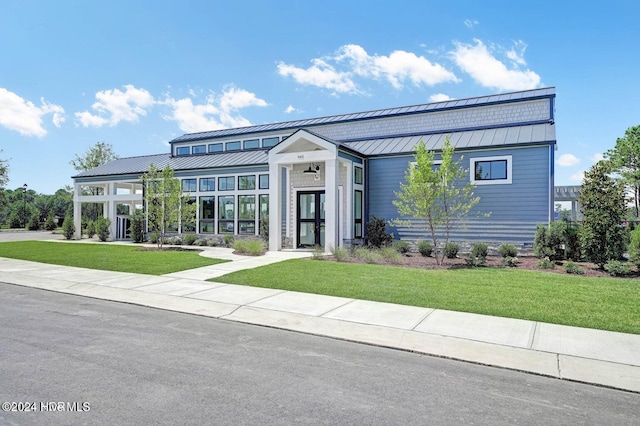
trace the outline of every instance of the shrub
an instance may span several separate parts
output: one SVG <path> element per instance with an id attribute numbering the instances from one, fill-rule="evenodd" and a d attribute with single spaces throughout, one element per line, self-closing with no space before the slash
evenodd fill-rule
<path id="1" fill-rule="evenodd" d="M 104 242 L 109 238 L 110 232 L 109 228 L 111 224 L 111 220 L 107 218 L 103 217 L 99 217 L 96 221 L 96 232 L 100 241 Z"/>
<path id="2" fill-rule="evenodd" d="M 207 239 L 209 240 L 205 240 L 207 245 L 210 247 L 216 247 L 220 245 L 221 245 L 219 240 L 213 239 Z"/>
<path id="3" fill-rule="evenodd" d="M 517 257 L 508 256 L 504 256 L 501 261 L 501 265 L 505 267 L 516 267 L 519 263 L 519 261 Z"/>
<path id="4" fill-rule="evenodd" d="M 446 258 L 451 259 L 452 259 L 456 258 L 459 250 L 459 246 L 457 243 L 453 242 L 447 242 L 444 247 L 443 252 Z"/>
<path id="5" fill-rule="evenodd" d="M 631 232 L 631 236 L 629 245 L 628 249 L 630 257 L 630 260 L 634 263 L 640 268 L 640 225 Z"/>
<path id="6" fill-rule="evenodd" d="M 391 263 L 396 264 L 400 263 L 402 256 L 401 254 L 396 247 L 383 247 L 380 251 L 380 256 L 387 261 Z"/>
<path id="7" fill-rule="evenodd" d="M 264 215 L 260 218 L 259 225 L 259 234 L 262 239 L 267 243 L 269 242 L 269 219 L 268 215 Z"/>
<path id="8" fill-rule="evenodd" d="M 583 267 L 579 265 L 572 261 L 569 261 L 564 264 L 564 268 L 565 270 L 568 274 L 572 274 L 583 275 L 585 272 Z"/>
<path id="9" fill-rule="evenodd" d="M 173 236 L 165 239 L 164 243 L 170 245 L 182 245 L 183 241 L 181 237 L 179 236 Z"/>
<path id="10" fill-rule="evenodd" d="M 349 256 L 349 252 L 346 248 L 342 247 L 334 248 L 335 247 L 330 247 L 331 252 L 336 261 L 341 262 L 345 261 Z"/>
<path id="11" fill-rule="evenodd" d="M 537 261 L 536 266 L 539 269 L 554 269 L 555 265 L 556 264 L 547 257 L 544 257 Z"/>
<path id="12" fill-rule="evenodd" d="M 510 244 L 502 244 L 499 248 L 500 255 L 504 258 L 509 257 L 513 258 L 517 257 L 518 253 L 518 251 L 516 247 Z"/>
<path id="13" fill-rule="evenodd" d="M 161 241 L 162 237 L 159 232 L 154 232 L 150 235 L 149 240 L 149 242 L 153 244 L 157 244 Z"/>
<path id="14" fill-rule="evenodd" d="M 28 221 L 27 227 L 29 230 L 36 231 L 40 229 L 40 224 L 39 215 L 38 213 L 34 213 L 30 218 L 29 223 Z"/>
<path id="15" fill-rule="evenodd" d="M 194 241 L 194 245 L 199 246 L 207 246 L 208 244 L 207 239 L 203 238 L 199 238 Z"/>
<path id="16" fill-rule="evenodd" d="M 393 247 L 398 253 L 402 254 L 406 254 L 409 250 L 410 244 L 406 241 L 398 240 L 393 243 Z"/>
<path id="17" fill-rule="evenodd" d="M 482 266 L 486 264 L 486 259 L 488 252 L 488 245 L 483 243 L 474 243 L 470 252 L 465 261 L 467 265 L 475 267 Z"/>
<path id="18" fill-rule="evenodd" d="M 312 259 L 315 260 L 324 260 L 325 258 L 324 250 L 323 250 L 321 246 L 315 246 L 312 255 Z"/>
<path id="19" fill-rule="evenodd" d="M 87 224 L 86 229 L 86 233 L 88 238 L 90 238 L 90 239 L 94 237 L 96 233 L 96 223 L 93 221 L 89 221 Z"/>
<path id="20" fill-rule="evenodd" d="M 578 262 L 582 257 L 582 251 L 580 241 L 580 236 L 581 228 L 576 225 L 569 225 L 566 230 L 566 240 L 565 244 L 566 248 L 566 258 Z"/>
<path id="21" fill-rule="evenodd" d="M 368 245 L 378 248 L 391 244 L 393 239 L 392 235 L 386 231 L 386 221 L 382 218 L 378 218 L 372 215 L 369 220 L 366 226 L 367 237 Z"/>
<path id="22" fill-rule="evenodd" d="M 233 235 L 226 235 L 223 237 L 224 245 L 227 247 L 231 247 L 234 241 L 235 240 Z"/>
<path id="23" fill-rule="evenodd" d="M 612 276 L 617 277 L 626 276 L 630 274 L 631 272 L 629 265 L 627 263 L 615 260 L 610 260 L 604 265 L 604 269 Z"/>
<path id="24" fill-rule="evenodd" d="M 130 230 L 131 237 L 135 243 L 142 243 L 144 240 L 144 230 L 145 216 L 140 212 L 138 211 L 129 217 L 130 221 L 129 232 Z"/>
<path id="25" fill-rule="evenodd" d="M 540 258 L 547 257 L 551 260 L 563 260 L 565 257 L 565 250 L 567 239 L 567 223 L 563 221 L 557 221 L 551 223 L 548 227 L 544 225 L 537 225 L 534 241 L 534 255 Z"/>
<path id="26" fill-rule="evenodd" d="M 233 247 L 235 251 L 239 254 L 247 255 L 256 256 L 262 255 L 264 246 L 263 240 L 261 239 L 251 238 L 253 239 L 245 239 L 237 240 L 233 242 Z"/>
<path id="27" fill-rule="evenodd" d="M 431 256 L 433 252 L 433 248 L 430 242 L 426 241 L 420 241 L 418 244 L 418 250 L 421 255 L 425 257 L 429 257 Z"/>
<path id="28" fill-rule="evenodd" d="M 73 239 L 75 231 L 75 227 L 73 219 L 73 217 L 69 215 L 65 217 L 63 224 L 63 233 L 66 239 L 69 240 Z"/>
<path id="29" fill-rule="evenodd" d="M 183 243 L 190 246 L 194 244 L 197 239 L 197 236 L 194 234 L 185 234 L 183 238 Z"/>
<path id="30" fill-rule="evenodd" d="M 51 213 L 47 218 L 44 225 L 45 230 L 50 231 L 52 231 L 56 229 L 56 225 L 55 222 L 54 217 Z"/>
<path id="31" fill-rule="evenodd" d="M 9 228 L 15 229 L 22 228 L 23 226 L 22 221 L 19 214 L 15 211 L 10 214 L 8 221 L 9 223 Z"/>
<path id="32" fill-rule="evenodd" d="M 371 264 L 380 263 L 382 260 L 382 255 L 378 251 L 369 249 L 368 248 L 360 247 L 355 250 L 355 256 L 360 259 L 367 263 Z"/>

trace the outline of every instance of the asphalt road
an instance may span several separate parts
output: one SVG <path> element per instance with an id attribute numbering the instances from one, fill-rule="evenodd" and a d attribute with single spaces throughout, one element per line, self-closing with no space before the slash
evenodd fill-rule
<path id="1" fill-rule="evenodd" d="M 67 424 L 367 424 L 418 424 L 565 425 L 586 424 L 627 425 L 640 423 L 640 395 L 499 369 L 297 333 L 21 287 L 0 283 L 0 403 L 5 403 L 0 414 L 0 424 L 58 425 Z M 3 411 L 7 408 L 30 412 Z"/>

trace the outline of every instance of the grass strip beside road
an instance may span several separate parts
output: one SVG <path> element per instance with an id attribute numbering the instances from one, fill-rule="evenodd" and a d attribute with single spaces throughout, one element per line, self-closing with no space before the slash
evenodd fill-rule
<path id="1" fill-rule="evenodd" d="M 160 275 L 226 262 L 226 260 L 208 258 L 200 256 L 197 251 L 163 251 L 141 250 L 142 246 L 126 245 L 74 243 L 31 241 L 24 241 L 20 242 L 8 242 L 0 243 L 0 257 L 26 260 L 44 263 L 93 269 L 154 275 Z"/>
<path id="2" fill-rule="evenodd" d="M 512 269 L 482 268 L 447 270 L 432 270 L 363 264 L 341 263 L 302 259 L 282 262 L 249 270 L 236 272 L 216 278 L 211 281 L 287 290 L 440 309 L 466 312 L 629 333 L 640 334 L 640 279 L 591 278 L 545 272 Z"/>

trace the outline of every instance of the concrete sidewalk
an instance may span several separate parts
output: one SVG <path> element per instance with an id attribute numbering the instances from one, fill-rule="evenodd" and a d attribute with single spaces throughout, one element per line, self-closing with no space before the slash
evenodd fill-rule
<path id="1" fill-rule="evenodd" d="M 233 255 L 229 249 L 206 250 L 206 255 L 228 259 L 232 262 L 161 276 L 91 270 L 0 258 L 0 282 L 211 317 L 284 329 L 449 358 L 626 390 L 640 393 L 640 335 L 628 334 L 473 314 L 279 290 L 209 282 L 205 279 L 294 257 L 309 256 L 309 253 L 270 253 L 257 259 Z"/>

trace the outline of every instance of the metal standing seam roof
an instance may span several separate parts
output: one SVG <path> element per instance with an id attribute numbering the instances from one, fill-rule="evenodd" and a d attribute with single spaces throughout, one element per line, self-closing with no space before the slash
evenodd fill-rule
<path id="1" fill-rule="evenodd" d="M 170 143 L 200 140 L 277 130 L 293 129 L 322 124 L 331 124 L 341 122 L 378 118 L 432 111 L 460 108 L 521 100 L 525 98 L 530 99 L 553 96 L 555 95 L 555 87 L 550 87 L 524 91 L 461 99 L 432 103 L 399 107 L 355 113 L 341 114 L 337 115 L 275 123 L 266 124 L 186 134 L 173 139 Z"/>
<path id="2" fill-rule="evenodd" d="M 555 142 L 555 126 L 551 124 L 537 124 L 531 125 L 516 126 L 507 128 L 496 128 L 447 133 L 442 133 L 391 138 L 384 138 L 344 143 L 344 145 L 366 156 L 386 155 L 413 152 L 419 141 L 423 140 L 428 150 L 441 150 L 446 136 L 449 135 L 452 145 L 457 149 L 467 149 L 483 147 L 495 147 L 550 142 Z"/>
<path id="3" fill-rule="evenodd" d="M 176 171 L 195 170 L 213 168 L 236 167 L 240 166 L 261 165 L 268 165 L 268 155 L 266 150 L 255 150 L 253 151 L 242 151 L 190 156 L 171 157 L 169 153 L 146 156 L 121 158 L 110 162 L 91 170 L 85 171 L 72 177 L 74 178 L 80 178 L 117 175 L 141 175 L 149 170 L 150 165 L 153 164 L 158 169 L 162 169 L 167 165 Z"/>

